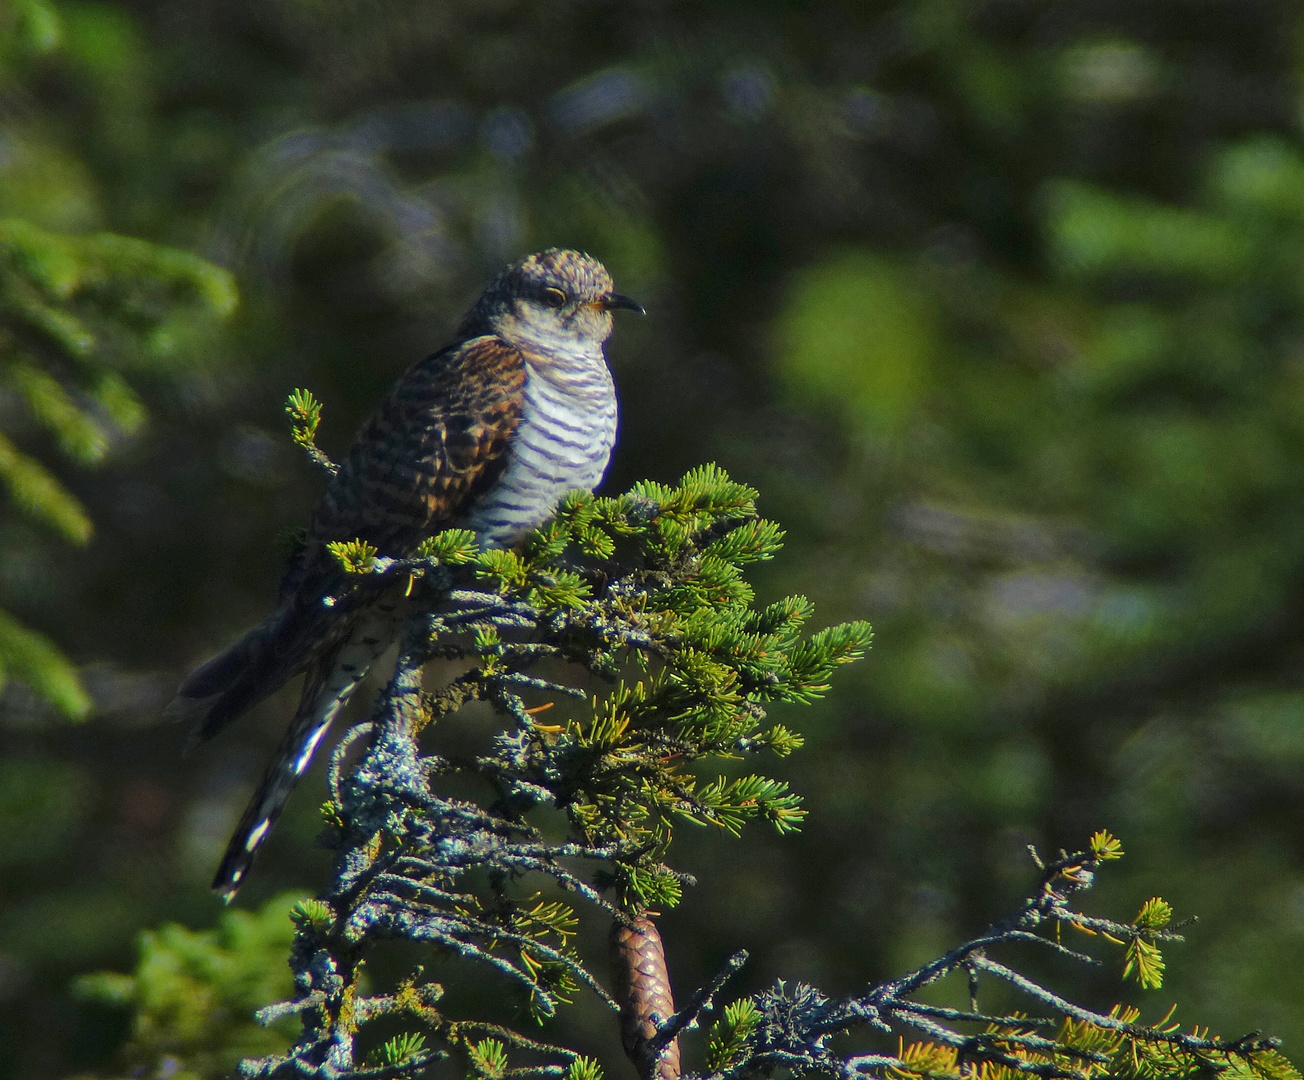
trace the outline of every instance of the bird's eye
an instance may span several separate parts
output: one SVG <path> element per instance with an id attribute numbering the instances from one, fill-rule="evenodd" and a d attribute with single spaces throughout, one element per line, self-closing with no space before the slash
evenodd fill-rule
<path id="1" fill-rule="evenodd" d="M 566 293 L 560 289 L 553 287 L 548 287 L 543 292 L 543 298 L 545 303 L 552 308 L 558 308 L 565 304 L 567 300 Z"/>

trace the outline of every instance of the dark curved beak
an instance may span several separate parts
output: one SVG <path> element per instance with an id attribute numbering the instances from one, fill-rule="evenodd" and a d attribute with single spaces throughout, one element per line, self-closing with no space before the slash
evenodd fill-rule
<path id="1" fill-rule="evenodd" d="M 632 311 L 645 316 L 646 312 L 641 304 L 629 297 L 618 293 L 610 293 L 601 302 L 604 310 L 610 311 L 616 309 L 623 309 Z"/>

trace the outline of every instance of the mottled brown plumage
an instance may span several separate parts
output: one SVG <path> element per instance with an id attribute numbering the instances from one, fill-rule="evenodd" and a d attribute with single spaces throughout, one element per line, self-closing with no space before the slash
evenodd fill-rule
<path id="1" fill-rule="evenodd" d="M 444 350 L 414 367 L 396 385 L 362 431 L 325 494 L 313 518 L 310 535 L 316 543 L 360 537 L 394 554 L 410 551 L 422 537 L 450 523 L 465 504 L 493 483 L 505 467 L 504 453 L 519 421 L 526 363 L 520 350 L 495 336 L 480 336 Z"/>
<path id="2" fill-rule="evenodd" d="M 304 547 L 286 571 L 280 589 L 282 603 L 271 618 L 227 651 L 194 672 L 180 687 L 176 702 L 204 710 L 195 734 L 200 741 L 209 738 L 348 635 L 351 615 L 371 598 L 365 588 L 348 585 L 325 543 L 360 538 L 376 546 L 381 555 L 397 558 L 410 556 L 423 537 L 450 525 L 467 504 L 499 477 L 505 467 L 505 452 L 520 416 L 526 362 L 518 349 L 493 336 L 484 336 L 447 348 L 416 364 L 399 380 L 358 435 L 315 511 Z M 337 600 L 331 607 L 320 603 L 325 595 Z"/>
<path id="3" fill-rule="evenodd" d="M 265 621 L 184 680 L 168 712 L 193 723 L 197 742 L 209 738 L 300 671 L 308 670 L 300 705 L 281 748 L 236 831 L 213 886 L 230 899 L 333 718 L 376 658 L 391 643 L 402 614 L 401 596 L 390 587 L 347 577 L 325 547 L 329 541 L 363 539 L 391 558 L 408 557 L 426 536 L 452 526 L 472 527 L 486 546 L 511 544 L 552 515 L 559 497 L 574 488 L 593 489 L 606 466 L 615 437 L 616 402 L 602 347 L 612 329 L 611 309 L 639 306 L 616 293 L 602 264 L 582 253 L 554 249 L 524 258 L 500 274 L 465 316 L 455 343 L 408 369 L 360 432 L 316 508 L 304 546 L 283 575 L 277 608 Z"/>

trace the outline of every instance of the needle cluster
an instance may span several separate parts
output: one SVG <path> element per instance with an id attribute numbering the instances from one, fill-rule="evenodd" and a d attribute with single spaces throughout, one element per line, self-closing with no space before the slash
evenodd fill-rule
<path id="1" fill-rule="evenodd" d="M 801 736 L 765 717 L 769 702 L 809 702 L 826 691 L 834 668 L 860 658 L 870 643 L 870 627 L 858 621 L 803 635 L 813 608 L 800 596 L 757 608 L 743 568 L 778 551 L 783 533 L 756 514 L 756 492 L 707 465 L 671 486 L 644 482 L 617 499 L 574 493 L 519 550 L 480 550 L 472 533 L 450 529 L 429 539 L 413 560 L 390 560 L 359 543 L 335 545 L 351 589 L 381 589 L 410 578 L 411 609 L 393 676 L 366 721 L 349 730 L 332 757 L 327 842 L 339 851 L 335 878 L 319 899 L 301 907 L 294 954 L 297 1000 L 266 1010 L 267 1018 L 302 1013 L 305 1033 L 289 1056 L 245 1063 L 247 1075 L 387 1075 L 453 1052 L 492 1080 L 500 1054 L 515 1046 L 537 1062 L 511 1071 L 553 1076 L 588 1067 L 575 1054 L 499 1025 L 452 1017 L 441 1007 L 445 987 L 417 976 L 389 994 L 364 995 L 358 980 L 373 943 L 398 937 L 495 970 L 517 993 L 523 1017 L 545 1023 L 582 988 L 615 1012 L 620 1007 L 574 946 L 580 904 L 621 925 L 677 903 L 689 879 L 666 861 L 676 824 L 709 825 L 736 835 L 748 822 L 765 821 L 781 832 L 798 829 L 805 812 L 785 783 L 754 772 L 723 776 L 709 764 L 787 755 L 802 746 Z M 438 725 L 477 701 L 490 705 L 493 729 L 481 753 L 439 754 L 421 745 L 436 741 Z M 399 1010 L 412 1014 L 422 1028 L 363 1054 L 368 1022 Z M 301 391 L 290 405 L 297 440 L 311 452 L 320 407 Z M 421 673 L 434 660 L 454 667 L 444 685 L 428 690 Z"/>
<path id="2" fill-rule="evenodd" d="M 261 1010 L 264 1023 L 301 1015 L 303 1032 L 288 1054 L 243 1062 L 245 1077 L 417 1077 L 438 1059 L 454 1058 L 477 1080 L 523 1077 L 600 1080 L 598 1063 L 539 1037 L 539 1031 L 581 992 L 627 1020 L 625 1046 L 644 1080 L 680 1077 L 678 1036 L 704 1023 L 726 981 L 747 959 L 740 953 L 675 1013 L 651 911 L 674 906 L 692 880 L 669 861 L 675 827 L 685 822 L 735 833 L 761 820 L 783 833 L 800 827 L 805 811 L 785 783 L 754 772 L 721 774 L 722 764 L 799 751 L 801 735 L 767 719 L 767 705 L 810 702 L 827 690 L 834 669 L 861 658 L 871 641 L 869 625 L 855 621 L 805 635 L 812 605 L 799 596 L 758 608 L 743 570 L 779 550 L 783 533 L 756 514 L 756 492 L 705 465 L 672 486 L 644 482 L 616 499 L 574 493 L 519 550 L 481 550 L 469 532 L 450 530 L 430 538 L 413 560 L 390 560 L 360 542 L 335 546 L 350 588 L 382 590 L 407 577 L 411 605 L 394 672 L 367 719 L 350 728 L 332 757 L 325 841 L 338 852 L 334 874 L 319 898 L 299 905 L 291 960 L 296 997 Z M 996 957 L 1007 945 L 1029 946 L 1074 964 L 1097 962 L 1060 942 L 1063 930 L 1121 946 L 1123 974 L 1149 988 L 1162 983 L 1164 943 L 1181 939 L 1168 904 L 1154 897 L 1129 924 L 1089 916 L 1071 906 L 1102 864 L 1122 856 L 1120 842 L 1099 832 L 1086 849 L 1042 864 L 1037 888 L 1012 916 L 918 970 L 836 1001 L 808 986 L 784 984 L 725 1006 L 707 1035 L 702 1080 L 743 1080 L 785 1072 L 833 1074 L 838 1080 L 1040 1076 L 1084 1080 L 1224 1074 L 1246 1080 L 1299 1080 L 1273 1040 L 1256 1034 L 1233 1041 L 1178 1030 L 1169 1017 L 1147 1027 L 1129 1006 L 1100 1013 L 1077 1005 Z M 362 969 L 379 942 L 396 939 L 417 945 L 422 957 L 474 965 L 499 978 L 517 1003 L 516 1022 L 485 1018 L 452 1003 L 456 982 L 417 966 L 382 993 L 367 987 Z M 580 922 L 595 916 L 613 926 L 632 962 L 660 967 L 604 977 L 578 946 Z M 485 731 L 479 751 L 438 750 L 440 727 L 477 702 Z M 922 1002 L 918 995 L 950 976 L 968 979 L 967 1010 Z M 310 450 L 320 409 L 302 391 L 291 404 L 301 443 Z M 1031 1012 L 983 1011 L 978 1001 L 984 986 L 1024 997 Z M 895 1038 L 895 1050 L 860 1053 L 847 1037 Z M 427 687 L 423 673 L 436 660 L 443 665 L 442 685 Z M 407 1029 L 382 1042 L 378 1020 Z"/>

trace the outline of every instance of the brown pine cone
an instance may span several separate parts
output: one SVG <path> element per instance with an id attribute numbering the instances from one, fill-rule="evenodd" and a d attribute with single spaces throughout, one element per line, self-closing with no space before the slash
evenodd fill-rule
<path id="1" fill-rule="evenodd" d="M 677 1038 L 669 1043 L 657 1062 L 651 1059 L 651 1042 L 657 1032 L 657 1024 L 667 1021 L 675 1012 L 672 990 L 660 935 L 655 924 L 645 916 L 637 916 L 629 926 L 619 921 L 613 923 L 610 941 L 612 967 L 616 985 L 616 999 L 621 1005 L 622 1041 L 626 1052 L 646 1080 L 678 1080 L 680 1073 L 680 1056 Z"/>

